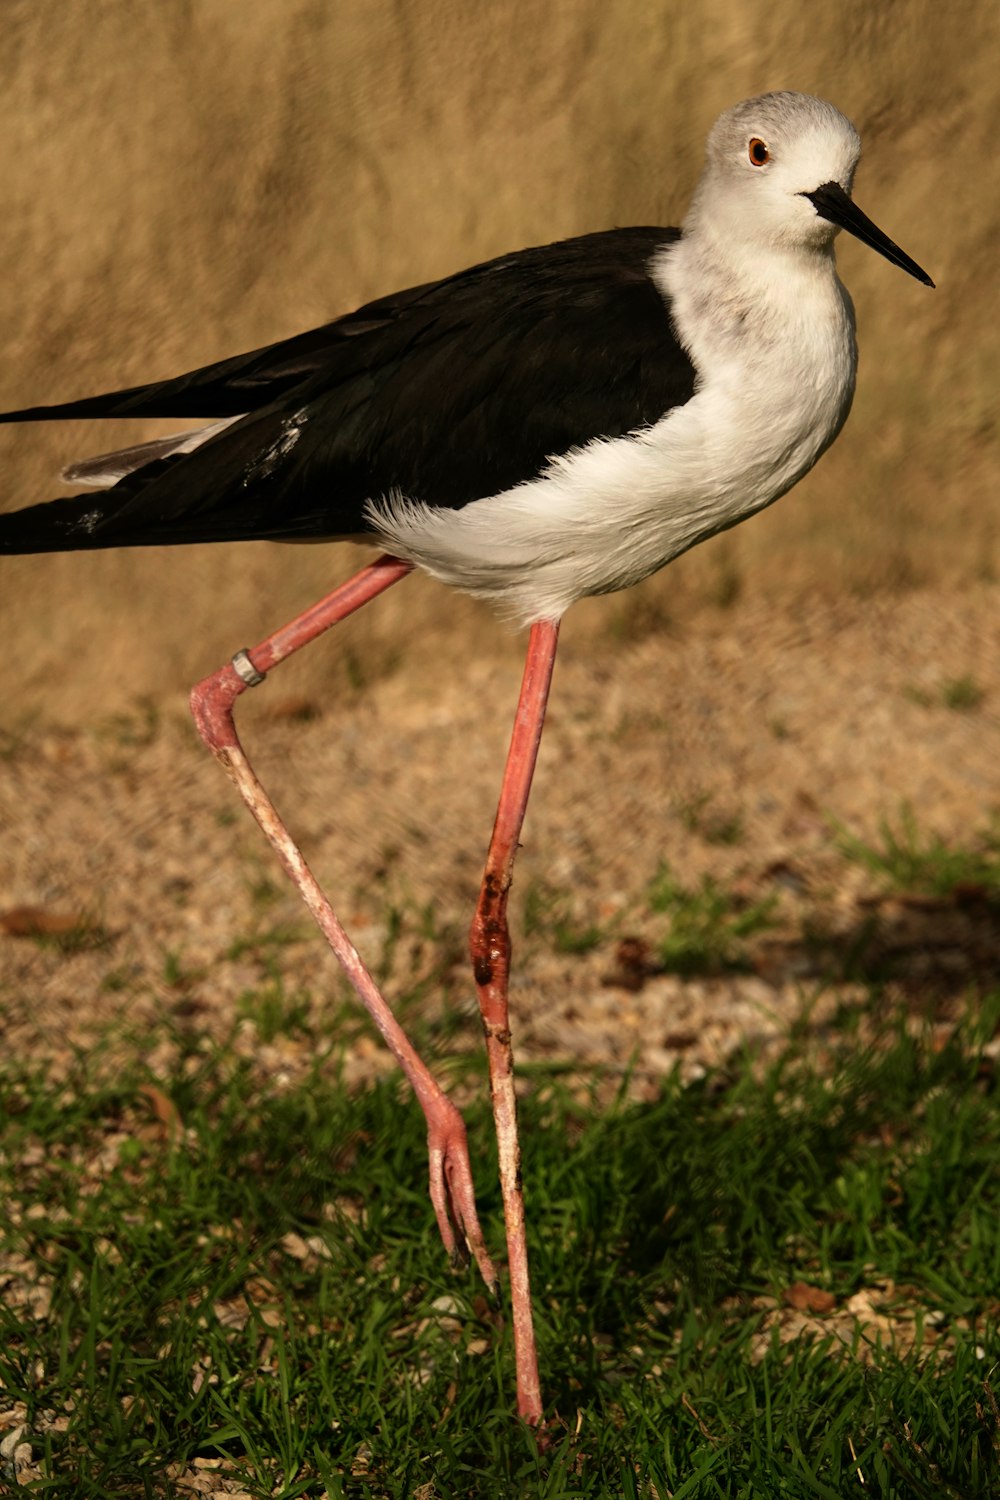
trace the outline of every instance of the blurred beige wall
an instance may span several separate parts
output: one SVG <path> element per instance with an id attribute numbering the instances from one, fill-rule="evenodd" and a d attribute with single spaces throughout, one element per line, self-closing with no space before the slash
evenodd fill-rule
<path id="1" fill-rule="evenodd" d="M 620 223 L 678 222 L 700 166 L 703 138 L 717 112 L 747 94 L 784 86 L 822 94 L 851 115 L 865 138 L 857 201 L 939 281 L 931 293 L 856 243 L 841 241 L 840 266 L 858 305 L 862 358 L 858 395 L 846 432 L 815 473 L 772 511 L 681 561 L 632 599 L 588 602 L 572 613 L 567 631 L 601 633 L 749 593 L 811 588 L 869 590 L 991 578 L 997 569 L 997 147 L 1000 9 L 993 0 L 956 0 L 946 11 L 929 0 L 845 0 L 835 7 L 796 0 L 522 0 L 474 5 L 465 0 L 87 0 L 5 0 L 0 51 L 0 296 L 4 329 L 0 403 L 9 408 L 163 376 L 286 335 L 394 288 L 440 275 L 498 252 Z M 67 721 L 109 712 L 144 694 L 165 699 L 312 600 L 356 564 L 351 549 L 252 546 L 5 559 L 0 570 L 4 726 L 36 714 Z M 287 678 L 311 693 L 338 682 L 339 658 L 384 663 L 421 640 L 447 659 L 452 639 L 512 650 L 479 607 L 413 581 L 348 629 L 343 651 L 316 646 Z M 69 459 L 140 435 L 135 426 L 1 429 L 4 509 L 60 493 L 54 477 Z"/>

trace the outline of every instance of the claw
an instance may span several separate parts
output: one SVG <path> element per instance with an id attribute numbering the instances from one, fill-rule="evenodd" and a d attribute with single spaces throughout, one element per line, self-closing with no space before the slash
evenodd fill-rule
<path id="1" fill-rule="evenodd" d="M 465 1125 L 456 1107 L 442 1095 L 428 1114 L 429 1187 L 431 1200 L 442 1241 L 453 1268 L 459 1269 L 468 1264 L 470 1255 L 475 1261 L 488 1290 L 495 1298 L 499 1292 L 499 1281 L 495 1267 L 487 1249 L 478 1220 Z"/>

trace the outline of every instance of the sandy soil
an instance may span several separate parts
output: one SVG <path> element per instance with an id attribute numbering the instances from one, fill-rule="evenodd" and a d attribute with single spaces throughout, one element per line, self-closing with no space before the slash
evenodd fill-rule
<path id="1" fill-rule="evenodd" d="M 745 1045 L 762 1058 L 796 1027 L 822 1060 L 831 1014 L 856 1004 L 861 1042 L 875 1016 L 866 976 L 891 963 L 883 1007 L 947 1031 L 978 989 L 1000 984 L 1000 919 L 995 902 L 969 884 L 934 900 L 881 892 L 870 872 L 839 850 L 837 824 L 877 844 L 882 823 L 908 804 L 920 830 L 968 849 L 1000 812 L 1000 655 L 996 650 L 997 586 L 962 594 L 916 593 L 879 604 L 744 606 L 613 649 L 582 649 L 569 619 L 513 896 L 517 950 L 511 1003 L 518 1059 L 563 1064 L 584 1091 L 614 1092 L 630 1065 L 632 1094 L 648 1098 L 678 1062 L 689 1076 Z M 203 751 L 179 707 L 147 708 L 82 729 L 35 729 L 0 745 L 0 1040 L 7 1058 L 30 1058 L 59 1072 L 96 1036 L 111 1037 L 101 1066 L 143 1054 L 155 1077 L 171 1069 L 183 1033 L 231 1034 L 268 1089 L 294 1084 L 315 1065 L 316 1032 L 268 1027 L 261 992 L 297 997 L 322 1039 L 340 1018 L 338 1045 L 323 1062 L 357 1086 L 391 1069 L 391 1059 L 344 999 L 344 985 L 224 777 Z M 409 1023 L 419 1022 L 436 1070 L 461 1103 L 472 1084 L 457 1084 L 446 1060 L 481 1045 L 463 938 L 488 833 L 518 673 L 508 650 L 471 658 L 463 674 L 391 672 L 338 705 L 285 694 L 277 675 L 246 703 L 247 742 L 309 857 Z M 751 940 L 749 972 L 688 979 L 649 970 L 668 918 L 650 910 L 649 883 L 664 861 L 689 888 L 710 876 L 746 904 L 773 897 L 772 926 Z M 877 1338 L 902 1352 L 937 1339 L 926 1312 L 890 1284 L 865 1287 L 839 1306 L 828 1290 L 796 1282 L 780 1296 L 759 1297 L 758 1351 L 811 1332 L 863 1350 Z M 0 1429 L 22 1482 L 37 1476 L 22 1402 L 0 1408 Z M 47 1294 L 31 1262 L 8 1256 L 5 1294 L 40 1313 Z M 198 1494 L 242 1493 L 239 1479 L 201 1469 L 199 1460 L 176 1479 Z M 585 955 L 564 952 L 553 917 L 604 932 Z M 172 1108 L 154 1085 L 146 1102 Z"/>
<path id="2" fill-rule="evenodd" d="M 838 848 L 837 824 L 878 844 L 881 824 L 909 806 L 921 832 L 968 848 L 1000 810 L 1000 654 L 996 653 L 998 588 L 986 586 L 963 594 L 915 593 L 887 601 L 745 606 L 704 616 L 684 631 L 583 652 L 568 620 L 512 899 L 517 946 L 512 997 L 518 1057 L 618 1067 L 637 1059 L 637 1088 L 682 1058 L 690 1069 L 718 1060 L 739 1044 L 780 1036 L 808 1004 L 813 1025 L 856 991 L 847 982 L 817 991 L 815 973 L 834 968 L 864 932 L 866 963 L 892 954 L 897 978 L 888 996 L 947 1015 L 949 1000 L 1000 975 L 995 914 L 970 891 L 940 902 L 885 898 L 872 874 Z M 138 1046 L 159 1017 L 227 1033 L 245 995 L 280 974 L 288 994 L 306 989 L 318 1020 L 344 995 L 336 968 L 225 778 L 201 749 L 179 703 L 76 730 L 38 728 L 5 742 L 0 768 L 0 985 L 5 1051 L 65 1062 L 71 1048 L 112 1026 Z M 396 999 L 431 979 L 407 1014 L 457 1013 L 461 1024 L 441 1052 L 478 1045 L 474 995 L 463 952 L 516 693 L 518 668 L 509 649 L 470 660 L 461 677 L 388 673 L 341 704 L 283 696 L 278 673 L 246 704 L 246 745 L 361 948 Z M 752 940 L 750 973 L 689 979 L 647 972 L 627 940 L 657 944 L 668 918 L 649 909 L 648 886 L 662 862 L 689 888 L 710 876 L 745 902 L 774 898 L 773 925 Z M 311 1062 L 306 1043 L 280 1036 L 264 1045 L 248 1023 L 242 1041 L 266 1073 L 291 1079 Z M 390 1065 L 371 1033 L 348 1022 L 345 1033 L 347 1079 L 360 1080 Z M 562 952 L 554 917 L 604 934 L 587 954 Z M 83 922 L 83 941 L 40 941 L 29 929 Z M 803 924 L 827 934 L 821 946 L 803 945 Z M 402 913 L 402 940 L 389 942 L 393 911 Z M 525 900 L 537 915 L 524 932 Z"/>

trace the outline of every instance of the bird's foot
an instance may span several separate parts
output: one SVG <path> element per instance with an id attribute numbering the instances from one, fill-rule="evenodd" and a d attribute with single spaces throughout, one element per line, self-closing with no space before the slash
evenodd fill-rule
<path id="1" fill-rule="evenodd" d="M 430 1174 L 430 1196 L 442 1240 L 453 1265 L 459 1267 L 467 1264 L 470 1256 L 474 1259 L 492 1297 L 499 1297 L 499 1277 L 486 1246 L 478 1220 L 465 1124 L 457 1108 L 442 1097 L 428 1119 L 428 1143 Z"/>

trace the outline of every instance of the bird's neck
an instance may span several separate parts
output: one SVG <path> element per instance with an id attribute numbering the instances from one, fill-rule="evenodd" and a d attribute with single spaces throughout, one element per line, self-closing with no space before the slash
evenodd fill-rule
<path id="1" fill-rule="evenodd" d="M 692 358 L 702 381 L 735 378 L 744 381 L 752 371 L 776 373 L 790 359 L 799 365 L 804 351 L 823 365 L 832 363 L 836 378 L 853 378 L 856 361 L 853 306 L 837 275 L 831 246 L 813 247 L 747 244 L 724 234 L 709 222 L 685 223 L 681 239 L 661 251 L 652 268 L 653 277 L 668 304 L 676 332 Z"/>
<path id="2" fill-rule="evenodd" d="M 853 308 L 837 276 L 831 252 L 762 250 L 751 256 L 723 245 L 711 234 L 687 234 L 660 252 L 650 271 L 668 306 L 677 336 L 691 357 L 699 376 L 695 399 L 677 417 L 675 438 L 697 450 L 722 429 L 729 434 L 728 459 L 720 485 L 745 492 L 747 513 L 777 497 L 807 471 L 840 430 L 852 404 L 856 367 Z"/>

